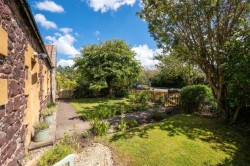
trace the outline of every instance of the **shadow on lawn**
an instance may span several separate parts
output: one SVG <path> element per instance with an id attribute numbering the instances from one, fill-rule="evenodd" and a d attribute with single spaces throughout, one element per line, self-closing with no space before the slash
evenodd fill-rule
<path id="1" fill-rule="evenodd" d="M 131 103 L 123 101 L 119 102 L 109 102 L 109 99 L 94 99 L 96 100 L 90 99 L 87 99 L 83 100 L 75 101 L 75 103 L 81 104 L 85 103 L 86 104 L 97 104 L 96 106 L 82 107 L 82 111 L 78 111 L 79 118 L 83 120 L 90 120 L 95 118 L 102 119 L 106 119 L 116 115 L 120 115 L 122 110 L 126 112 L 129 112 L 131 109 Z M 73 101 L 72 103 L 74 103 Z"/>
<path id="2" fill-rule="evenodd" d="M 189 139 L 194 140 L 200 140 L 209 143 L 211 143 L 211 147 L 216 150 L 221 150 L 233 157 L 227 158 L 217 166 L 241 166 L 250 165 L 250 137 L 241 133 L 237 131 L 231 126 L 227 126 L 219 122 L 214 119 L 207 119 L 199 117 L 182 114 L 183 115 L 174 116 L 165 120 L 162 122 L 148 125 L 144 127 L 132 129 L 123 133 L 119 133 L 115 134 L 110 138 L 110 142 L 118 141 L 120 139 L 130 139 L 136 136 L 143 138 L 148 138 L 148 132 L 154 128 L 158 128 L 164 131 L 170 136 L 172 137 L 180 135 L 185 135 Z M 212 165 L 208 163 L 204 163 L 204 165 Z"/>

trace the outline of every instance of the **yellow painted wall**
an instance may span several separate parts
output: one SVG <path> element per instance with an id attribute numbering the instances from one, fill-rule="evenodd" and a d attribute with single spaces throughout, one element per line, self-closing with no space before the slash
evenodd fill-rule
<path id="1" fill-rule="evenodd" d="M 27 150 L 29 143 L 30 143 L 33 131 L 33 127 L 39 120 L 40 103 L 39 98 L 40 86 L 38 77 L 39 69 L 39 64 L 37 59 L 34 55 L 34 50 L 29 44 L 25 53 L 25 67 L 26 73 L 25 86 L 25 94 L 27 98 L 27 107 L 25 111 L 24 124 L 29 126 L 27 128 L 27 133 L 25 142 L 25 146 L 26 150 Z"/>
<path id="2" fill-rule="evenodd" d="M 1 26 L 0 29 L 0 55 L 3 56 L 7 56 L 8 54 L 8 34 Z"/>
<path id="3" fill-rule="evenodd" d="M 0 56 L 7 56 L 8 54 L 8 34 L 1 26 L 0 28 Z M 8 82 L 7 79 L 0 79 L 0 105 L 5 105 L 7 103 L 8 99 L 8 92 L 7 94 L 8 84 L 7 86 Z"/>
<path id="4" fill-rule="evenodd" d="M 0 106 L 3 105 L 5 105 L 6 104 L 8 100 L 8 96 L 7 91 L 8 93 L 7 89 L 8 85 L 7 86 L 8 82 L 7 79 L 0 79 Z"/>

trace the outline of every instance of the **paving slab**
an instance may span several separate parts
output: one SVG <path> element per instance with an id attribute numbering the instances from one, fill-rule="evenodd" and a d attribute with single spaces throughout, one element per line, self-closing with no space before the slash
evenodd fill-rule
<path id="1" fill-rule="evenodd" d="M 64 132 L 66 132 L 70 135 L 74 134 L 75 133 L 81 134 L 82 133 L 86 130 L 90 128 L 89 122 L 85 122 L 79 119 L 79 118 L 75 110 L 68 101 L 65 101 L 59 100 L 57 106 L 58 104 L 58 108 L 56 120 L 56 139 L 58 139 L 62 136 Z"/>

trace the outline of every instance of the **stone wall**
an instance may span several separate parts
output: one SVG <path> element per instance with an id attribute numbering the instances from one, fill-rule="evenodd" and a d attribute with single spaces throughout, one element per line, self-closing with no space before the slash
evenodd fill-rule
<path id="1" fill-rule="evenodd" d="M 27 132 L 27 126 L 23 123 L 25 115 L 24 113 L 27 106 L 27 97 L 24 92 L 25 86 L 25 53 L 28 44 L 37 52 L 43 52 L 42 46 L 34 33 L 34 29 L 32 28 L 27 16 L 23 10 L 23 6 L 21 6 L 19 1 L 0 0 L 0 28 L 1 28 L 8 33 L 8 49 L 6 57 L 2 60 L 0 59 L 0 79 L 6 79 L 8 84 L 6 88 L 8 89 L 7 94 L 8 98 L 6 104 L 0 106 L 0 165 L 9 166 L 14 166 L 18 165 L 17 159 L 23 154 L 25 149 L 24 145 L 25 139 Z M 41 82 L 43 74 L 39 74 L 39 80 L 42 88 L 42 80 Z M 40 100 L 43 95 L 43 91 L 40 90 L 39 95 Z M 41 108 L 45 106 L 44 102 L 41 99 Z M 39 59 L 39 63 L 44 64 L 43 60 Z M 0 42 L 2 42 L 3 38 L 0 38 Z M 4 57 L 0 55 L 0 58 Z"/>

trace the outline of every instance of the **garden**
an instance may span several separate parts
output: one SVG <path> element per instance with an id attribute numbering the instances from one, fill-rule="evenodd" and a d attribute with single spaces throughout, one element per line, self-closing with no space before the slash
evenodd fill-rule
<path id="1" fill-rule="evenodd" d="M 150 1 L 142 0 L 143 5 L 141 10 L 137 14 L 148 23 L 150 33 L 162 51 L 153 57 L 160 62 L 152 68 L 143 67 L 136 59 L 136 55 L 129 44 L 123 40 L 115 39 L 109 40 L 95 44 L 83 46 L 79 55 L 74 60 L 74 66 L 64 68 L 59 66 L 57 82 L 60 89 L 71 90 L 70 103 L 75 109 L 79 118 L 83 121 L 90 122 L 90 129 L 78 134 L 75 140 L 65 142 L 78 142 L 77 145 L 61 146 L 62 142 L 46 154 L 51 155 L 65 153 L 56 159 L 79 150 L 78 144 L 87 141 L 97 142 L 108 147 L 112 152 L 114 164 L 135 165 L 176 165 L 180 166 L 193 165 L 225 165 L 240 166 L 249 165 L 250 161 L 250 123 L 249 118 L 250 88 L 250 55 L 249 2 L 243 1 Z"/>

